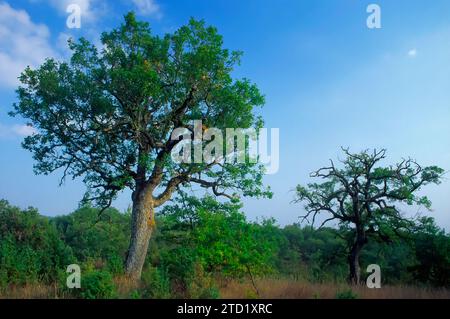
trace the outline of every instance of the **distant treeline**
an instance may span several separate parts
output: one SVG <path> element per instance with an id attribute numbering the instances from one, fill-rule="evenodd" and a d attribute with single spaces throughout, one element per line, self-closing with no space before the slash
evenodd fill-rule
<path id="1" fill-rule="evenodd" d="M 144 289 L 136 290 L 134 297 L 157 298 L 183 297 L 190 298 L 204 297 L 209 298 L 218 297 L 217 282 L 238 279 L 253 280 L 259 277 L 280 277 L 311 282 L 345 282 L 348 272 L 347 257 L 351 230 L 330 228 L 316 229 L 295 224 L 280 228 L 273 219 L 256 222 L 247 221 L 238 202 L 220 203 L 210 197 L 197 200 L 192 199 L 189 205 L 178 205 L 167 207 L 158 214 L 156 232 L 151 242 L 142 280 Z M 75 297 L 92 298 L 107 298 L 116 296 L 113 278 L 123 275 L 125 259 L 129 243 L 131 215 L 112 208 L 101 213 L 97 208 L 83 207 L 69 215 L 52 218 L 41 216 L 36 209 L 21 210 L 5 201 L 0 201 L 0 289 L 27 284 L 57 284 L 60 290 L 65 290 L 66 269 L 69 264 L 80 264 L 82 271 L 82 289 L 74 291 Z M 422 218 L 415 232 L 406 234 L 397 240 L 389 243 L 373 241 L 365 248 L 361 257 L 362 273 L 363 278 L 368 264 L 377 264 L 381 266 L 383 284 L 419 285 L 450 287 L 450 236 L 436 226 L 432 218 Z"/>

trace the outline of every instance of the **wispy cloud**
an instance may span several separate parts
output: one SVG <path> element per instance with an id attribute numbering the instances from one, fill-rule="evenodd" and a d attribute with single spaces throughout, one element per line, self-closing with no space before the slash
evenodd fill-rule
<path id="1" fill-rule="evenodd" d="M 24 137 L 30 136 L 37 133 L 36 129 L 34 127 L 27 125 L 17 125 L 19 124 L 11 125 L 5 125 L 0 123 L 0 138 Z"/>
<path id="2" fill-rule="evenodd" d="M 13 125 L 11 128 L 12 132 L 19 136 L 24 137 L 30 136 L 36 134 L 37 132 L 35 128 L 31 126 L 27 125 Z"/>
<path id="3" fill-rule="evenodd" d="M 19 84 L 18 77 L 23 70 L 28 66 L 36 66 L 43 62 L 45 58 L 56 55 L 49 42 L 50 34 L 49 30 L 46 25 L 34 23 L 27 12 L 23 10 L 17 10 L 13 8 L 7 3 L 0 3 L 0 55 L 0 87 L 15 87 Z"/>
<path id="4" fill-rule="evenodd" d="M 144 15 L 147 16 L 152 16 L 159 19 L 162 17 L 162 13 L 159 4 L 157 4 L 155 0 L 132 0 L 137 10 L 138 14 Z"/>

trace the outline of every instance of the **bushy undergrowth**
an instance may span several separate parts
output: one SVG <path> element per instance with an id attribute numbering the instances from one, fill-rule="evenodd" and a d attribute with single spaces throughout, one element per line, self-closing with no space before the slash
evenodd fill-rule
<path id="1" fill-rule="evenodd" d="M 52 294 L 74 298 L 219 298 L 228 283 L 237 281 L 251 283 L 242 293 L 245 298 L 259 298 L 258 281 L 267 277 L 316 284 L 344 284 L 347 276 L 347 244 L 345 237 L 347 230 L 326 228 L 320 230 L 292 225 L 280 229 L 272 219 L 258 223 L 248 222 L 237 203 L 222 204 L 208 198 L 201 200 L 193 200 L 189 209 L 173 206 L 164 210 L 157 218 L 157 229 L 151 241 L 141 284 L 120 290 L 116 279 L 124 276 L 124 264 L 130 233 L 130 215 L 111 208 L 100 215 L 96 208 L 84 207 L 69 215 L 55 218 L 42 217 L 34 208 L 22 210 L 0 200 L 0 291 L 22 287 L 58 284 L 58 290 L 51 289 Z M 450 287 L 450 236 L 435 225 L 432 219 L 423 219 L 418 232 L 410 234 L 409 240 L 400 240 L 389 244 L 373 241 L 364 250 L 361 257 L 361 270 L 369 264 L 374 263 L 381 265 L 383 284 Z M 82 270 L 81 289 L 67 289 L 65 285 L 67 276 L 66 267 L 74 263 L 80 265 Z M 333 297 L 340 298 L 357 297 L 345 289 L 335 291 Z M 317 297 L 322 297 L 321 292 L 317 292 Z"/>
<path id="2" fill-rule="evenodd" d="M 91 271 L 84 272 L 82 277 L 81 284 L 81 288 L 78 293 L 80 298 L 87 299 L 109 299 L 117 297 L 116 287 L 115 286 L 112 275 L 108 271 L 94 270 L 89 270 Z"/>
<path id="3" fill-rule="evenodd" d="M 148 268 L 143 271 L 142 276 L 142 282 L 143 286 L 142 291 L 142 296 L 146 298 L 155 299 L 166 299 L 171 297 L 171 292 L 170 279 L 168 273 L 166 269 L 149 266 Z"/>
<path id="4" fill-rule="evenodd" d="M 10 284 L 21 285 L 28 283 L 36 283 L 38 282 L 49 283 L 57 280 L 57 275 L 59 271 L 75 261 L 72 248 L 63 241 L 55 226 L 49 219 L 38 214 L 37 210 L 31 208 L 24 210 L 11 206 L 5 201 L 0 201 L 0 286 L 5 286 Z"/>

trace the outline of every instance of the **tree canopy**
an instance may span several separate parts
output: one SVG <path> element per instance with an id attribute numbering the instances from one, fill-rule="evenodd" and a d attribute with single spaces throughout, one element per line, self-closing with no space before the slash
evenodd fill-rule
<path id="1" fill-rule="evenodd" d="M 83 38 L 76 42 L 70 41 L 72 56 L 70 62 L 60 62 L 50 58 L 36 70 L 27 68 L 20 77 L 22 85 L 18 90 L 19 102 L 14 105 L 13 115 L 20 115 L 27 119 L 38 133 L 25 139 L 24 147 L 32 152 L 36 161 L 35 172 L 47 174 L 62 168 L 63 176 L 82 177 L 89 190 L 84 200 L 92 200 L 103 206 L 108 206 L 117 193 L 127 187 L 134 189 L 150 184 L 155 188 L 161 186 L 160 191 L 154 194 L 155 206 L 163 205 L 179 185 L 196 184 L 212 189 L 217 195 L 225 195 L 224 189 L 243 190 L 245 194 L 263 195 L 268 193 L 258 188 L 261 184 L 259 165 L 248 163 L 210 163 L 178 164 L 171 161 L 170 154 L 180 140 L 171 140 L 171 135 L 176 128 L 186 128 L 192 132 L 192 120 L 202 120 L 205 127 L 212 127 L 222 129 L 260 127 L 263 121 L 253 113 L 253 108 L 264 104 L 264 99 L 257 87 L 248 80 L 233 80 L 231 73 L 240 60 L 241 52 L 224 49 L 222 38 L 214 27 L 206 26 L 204 22 L 192 19 L 173 34 L 168 34 L 162 37 L 152 34 L 148 24 L 136 20 L 134 14 L 130 13 L 125 18 L 125 23 L 118 28 L 101 36 L 102 48 L 98 48 Z"/>

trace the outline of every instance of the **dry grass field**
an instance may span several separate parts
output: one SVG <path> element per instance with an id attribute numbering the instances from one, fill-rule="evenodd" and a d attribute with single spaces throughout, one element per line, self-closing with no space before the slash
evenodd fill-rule
<path id="1" fill-rule="evenodd" d="M 314 284 L 305 282 L 284 280 L 285 279 L 263 279 L 257 280 L 256 285 L 259 292 L 259 297 L 265 299 L 334 299 L 338 297 L 345 298 L 351 291 L 354 298 L 363 299 L 450 299 L 450 289 L 425 288 L 406 286 L 384 286 L 380 289 L 369 289 L 364 286 L 356 287 L 351 287 L 347 285 L 331 284 Z M 232 298 L 253 298 L 257 297 L 255 290 L 250 282 L 241 283 L 237 282 L 232 282 L 220 289 L 220 296 L 225 299 Z"/>
<path id="2" fill-rule="evenodd" d="M 384 286 L 380 289 L 369 289 L 363 286 L 357 287 L 352 287 L 342 284 L 316 284 L 298 281 L 292 281 L 284 279 L 258 279 L 256 283 L 259 295 L 257 293 L 251 282 L 245 282 L 232 281 L 225 284 L 219 289 L 221 298 L 226 299 L 253 299 L 257 298 L 266 299 L 328 299 L 345 298 L 368 299 L 450 299 L 450 289 L 440 288 L 427 288 L 408 286 Z M 28 285 L 20 287 L 12 286 L 8 289 L 0 292 L 0 299 L 59 299 L 66 298 L 69 296 L 59 293 L 55 286 L 35 285 Z M 138 288 L 125 278 L 120 277 L 115 279 L 115 283 L 117 288 L 119 298 L 128 298 L 131 292 Z"/>

